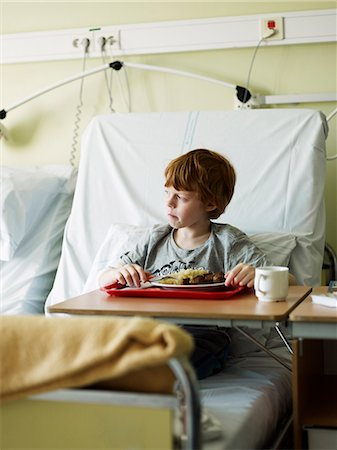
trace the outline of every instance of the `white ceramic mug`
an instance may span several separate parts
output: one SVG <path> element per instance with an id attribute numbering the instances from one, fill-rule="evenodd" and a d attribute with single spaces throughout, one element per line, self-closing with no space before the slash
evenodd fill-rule
<path id="1" fill-rule="evenodd" d="M 254 283 L 255 294 L 260 301 L 271 302 L 281 301 L 285 300 L 288 294 L 288 290 L 289 284 L 288 275 L 289 271 L 288 267 L 276 266 L 268 266 L 266 267 L 256 268 L 255 272 L 255 276 Z"/>

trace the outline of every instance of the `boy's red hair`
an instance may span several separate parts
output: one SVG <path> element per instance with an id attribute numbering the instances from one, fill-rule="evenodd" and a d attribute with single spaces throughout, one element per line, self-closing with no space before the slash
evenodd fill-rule
<path id="1" fill-rule="evenodd" d="M 204 204 L 213 203 L 217 209 L 210 211 L 210 219 L 217 219 L 224 211 L 233 196 L 236 177 L 234 169 L 230 162 L 223 156 L 213 151 L 205 149 L 197 149 L 184 154 L 170 162 L 166 168 L 165 173 L 166 180 L 165 187 L 172 187 L 179 191 L 192 191 L 197 192 L 199 198 Z"/>

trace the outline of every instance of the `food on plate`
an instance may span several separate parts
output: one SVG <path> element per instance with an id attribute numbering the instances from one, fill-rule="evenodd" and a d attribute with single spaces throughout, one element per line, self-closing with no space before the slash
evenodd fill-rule
<path id="1" fill-rule="evenodd" d="M 204 284 L 221 283 L 225 281 L 225 277 L 223 272 L 214 273 L 207 270 L 201 269 L 186 269 L 178 272 L 172 273 L 166 277 L 162 278 L 157 282 L 161 284 L 184 285 Z"/>

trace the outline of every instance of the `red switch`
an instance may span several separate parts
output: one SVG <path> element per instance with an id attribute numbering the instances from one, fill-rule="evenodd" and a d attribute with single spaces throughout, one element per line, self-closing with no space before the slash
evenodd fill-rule
<path id="1" fill-rule="evenodd" d="M 276 24 L 275 20 L 270 20 L 267 22 L 267 26 L 269 30 L 270 29 L 274 30 L 276 28 Z"/>

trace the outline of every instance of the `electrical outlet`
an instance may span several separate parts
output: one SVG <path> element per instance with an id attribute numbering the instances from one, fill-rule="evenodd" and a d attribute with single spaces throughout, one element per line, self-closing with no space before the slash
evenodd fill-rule
<path id="1" fill-rule="evenodd" d="M 120 34 L 119 30 L 115 29 L 113 30 L 105 30 L 99 32 L 101 33 L 96 33 L 95 37 L 96 49 L 97 50 L 105 49 L 109 55 L 110 50 L 120 50 Z"/>
<path id="2" fill-rule="evenodd" d="M 268 40 L 277 40 L 284 39 L 284 34 L 283 17 L 269 17 L 271 18 L 267 18 L 261 19 L 260 26 L 260 32 L 261 38 Z"/>

